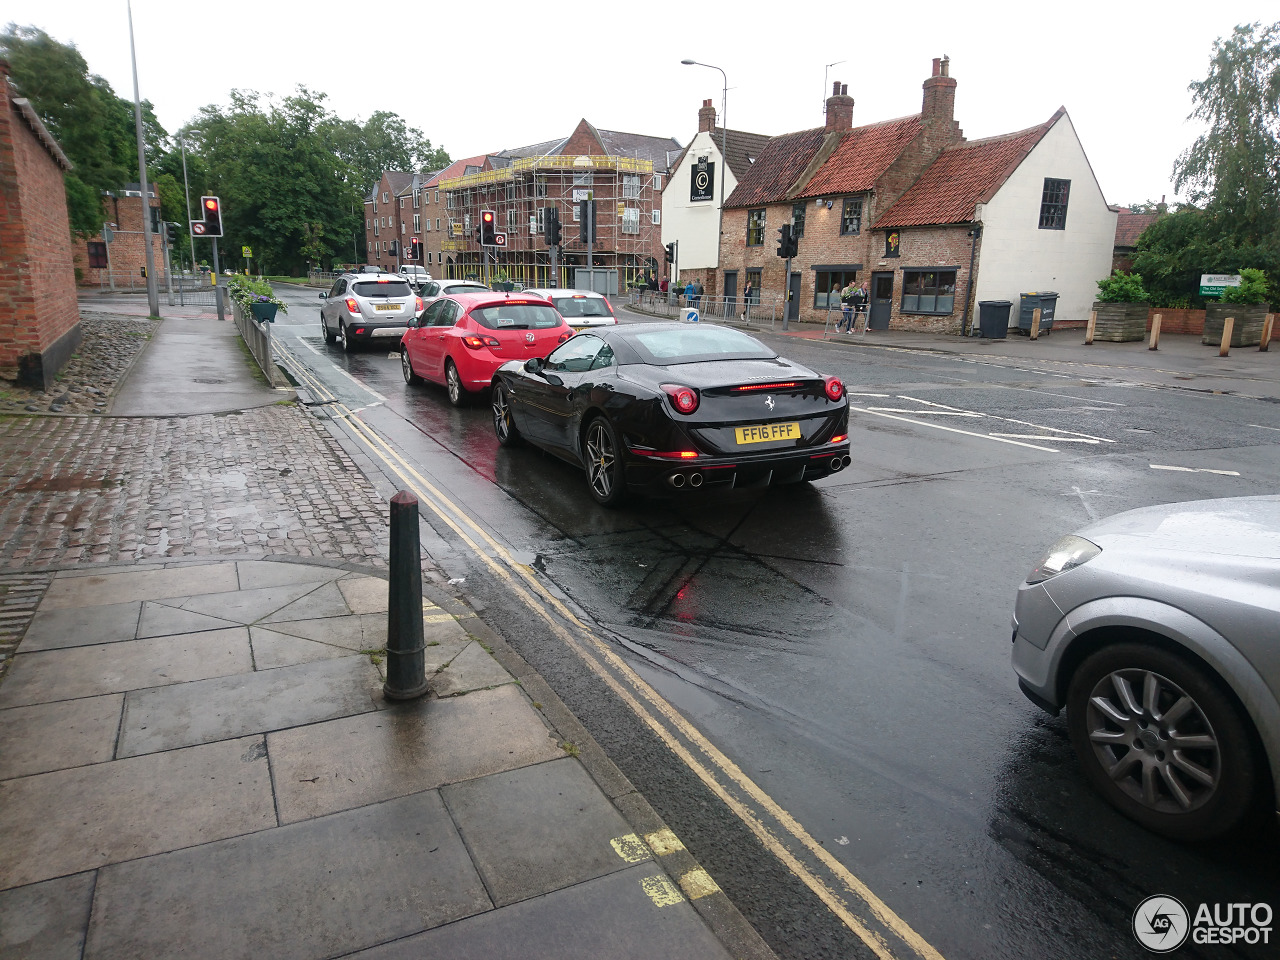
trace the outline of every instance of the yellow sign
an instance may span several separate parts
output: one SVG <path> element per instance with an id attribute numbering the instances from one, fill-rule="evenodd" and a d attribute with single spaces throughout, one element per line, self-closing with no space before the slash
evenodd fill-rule
<path id="1" fill-rule="evenodd" d="M 242 246 L 242 257 L 247 259 L 251 259 L 253 255 L 251 247 L 247 246 Z"/>

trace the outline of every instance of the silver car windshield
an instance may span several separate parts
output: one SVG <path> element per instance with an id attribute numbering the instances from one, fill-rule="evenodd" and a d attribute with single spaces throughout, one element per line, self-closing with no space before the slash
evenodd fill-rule
<path id="1" fill-rule="evenodd" d="M 611 317 L 612 315 L 606 302 L 602 298 L 588 297 L 563 297 L 553 299 L 553 303 L 562 316 L 568 319 L 579 317 Z"/>

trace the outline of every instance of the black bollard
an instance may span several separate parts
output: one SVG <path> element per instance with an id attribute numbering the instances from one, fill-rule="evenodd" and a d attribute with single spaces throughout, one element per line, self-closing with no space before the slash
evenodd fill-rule
<path id="1" fill-rule="evenodd" d="M 406 491 L 399 491 L 390 500 L 390 570 L 387 649 L 387 678 L 384 684 L 384 694 L 388 699 L 401 700 L 413 699 L 427 692 L 425 672 L 423 618 L 418 509 L 418 498 Z"/>

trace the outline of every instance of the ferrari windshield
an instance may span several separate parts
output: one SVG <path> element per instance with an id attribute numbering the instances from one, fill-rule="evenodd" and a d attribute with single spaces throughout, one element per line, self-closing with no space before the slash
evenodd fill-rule
<path id="1" fill-rule="evenodd" d="M 776 353 L 752 337 L 733 329 L 718 327 L 700 327 L 691 325 L 687 327 L 640 332 L 633 335 L 632 341 L 638 351 L 648 362 L 662 365 L 723 359 L 771 359 L 776 357 Z"/>
<path id="2" fill-rule="evenodd" d="M 561 325 L 561 318 L 552 307 L 546 304 L 520 303 L 503 303 L 490 306 L 476 307 L 470 314 L 481 325 L 493 330 L 514 329 L 541 329 L 555 327 Z"/>

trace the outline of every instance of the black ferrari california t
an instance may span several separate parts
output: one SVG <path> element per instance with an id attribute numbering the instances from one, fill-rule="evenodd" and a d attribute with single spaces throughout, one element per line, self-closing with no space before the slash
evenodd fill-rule
<path id="1" fill-rule="evenodd" d="M 669 493 L 711 486 L 738 488 L 818 480 L 849 465 L 848 402 L 840 379 L 821 375 L 781 357 L 755 338 L 735 329 L 704 323 L 636 323 L 590 329 L 563 343 L 544 358 L 508 362 L 497 370 L 492 393 L 493 422 L 498 440 L 504 447 L 524 440 L 584 468 L 593 499 L 606 506 L 617 505 L 631 491 Z"/>

